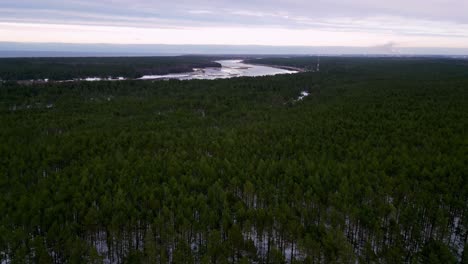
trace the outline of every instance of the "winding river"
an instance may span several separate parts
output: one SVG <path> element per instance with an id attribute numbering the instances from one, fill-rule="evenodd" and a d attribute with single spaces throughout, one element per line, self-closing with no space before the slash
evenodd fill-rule
<path id="1" fill-rule="evenodd" d="M 137 79 L 140 80 L 166 80 L 170 79 L 187 80 L 197 79 L 202 80 L 202 79 L 209 80 L 248 76 L 248 77 L 263 76 L 282 74 L 291 74 L 296 73 L 301 70 L 297 71 L 293 69 L 283 69 L 275 67 L 259 65 L 256 65 L 245 63 L 241 60 L 219 60 L 215 62 L 221 63 L 221 67 L 194 68 L 192 72 L 162 75 L 146 75 Z M 61 83 L 65 82 L 86 81 L 92 82 L 97 81 L 118 81 L 129 80 L 124 77 L 110 77 L 108 78 L 92 77 L 80 78 L 69 80 L 55 81 Z M 49 79 L 39 79 L 37 80 L 33 80 L 17 81 L 21 83 L 29 84 L 34 83 L 45 83 L 49 82 Z"/>
<path id="2" fill-rule="evenodd" d="M 216 61 L 223 66 L 219 68 L 196 68 L 193 72 L 173 74 L 163 75 L 147 75 L 138 79 L 145 80 L 170 79 L 188 80 L 195 79 L 206 79 L 210 80 L 217 79 L 223 79 L 227 78 L 249 76 L 249 77 L 260 76 L 274 75 L 281 74 L 288 74 L 297 73 L 297 71 L 283 69 L 266 66 L 256 65 L 244 63 L 242 60 L 220 60 Z"/>

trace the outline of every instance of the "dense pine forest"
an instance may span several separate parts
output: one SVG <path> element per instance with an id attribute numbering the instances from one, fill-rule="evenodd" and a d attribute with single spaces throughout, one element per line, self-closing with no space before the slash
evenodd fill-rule
<path id="1" fill-rule="evenodd" d="M 352 58 L 320 57 L 320 71 L 316 71 L 317 57 L 258 59 L 255 63 L 301 67 L 312 71 L 290 75 L 219 80 L 86 82 L 53 83 L 24 86 L 14 82 L 0 82 L 0 263 L 468 263 L 468 209 L 468 60 L 417 58 Z M 47 66 L 43 72 L 55 72 L 54 66 Z"/>
<path id="2" fill-rule="evenodd" d="M 191 72 L 193 68 L 216 67 L 220 67 L 220 64 L 212 61 L 212 58 L 200 56 L 184 56 L 170 57 L 167 56 L 163 57 L 88 57 L 66 58 L 0 58 L 0 80 L 38 80 L 42 79 L 57 80 L 70 80 L 91 77 L 107 78 L 110 77 L 122 77 L 130 79 L 142 77 L 144 75 L 160 75 L 172 73 Z"/>

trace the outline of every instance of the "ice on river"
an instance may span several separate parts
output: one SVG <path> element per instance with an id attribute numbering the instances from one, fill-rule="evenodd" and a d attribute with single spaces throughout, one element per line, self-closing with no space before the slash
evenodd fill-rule
<path id="1" fill-rule="evenodd" d="M 161 75 L 147 75 L 138 79 L 145 80 L 172 79 L 186 80 L 195 79 L 206 79 L 210 80 L 217 79 L 223 79 L 227 78 L 249 76 L 249 77 L 262 76 L 274 75 L 281 74 L 288 74 L 297 73 L 297 71 L 288 70 L 282 69 L 266 66 L 254 65 L 245 63 L 241 60 L 220 60 L 216 61 L 223 66 L 220 68 L 211 67 L 202 69 L 200 68 L 193 69 L 193 72 L 185 73 Z"/>

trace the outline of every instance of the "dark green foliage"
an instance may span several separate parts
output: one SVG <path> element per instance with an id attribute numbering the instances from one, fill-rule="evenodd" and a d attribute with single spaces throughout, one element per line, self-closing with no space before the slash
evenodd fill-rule
<path id="1" fill-rule="evenodd" d="M 137 78 L 146 75 L 160 75 L 172 73 L 191 72 L 193 68 L 216 67 L 220 67 L 220 64 L 211 61 L 212 59 L 208 57 L 184 56 L 178 57 L 91 57 L 69 58 L 0 58 L 0 80 L 37 80 L 41 79 L 60 80 L 71 80 L 79 78 L 96 77 L 104 78 L 113 77 Z"/>
<path id="2" fill-rule="evenodd" d="M 323 58 L 321 62 L 321 71 L 279 76 L 208 81 L 147 81 L 52 83 L 25 87 L 12 82 L 0 84 L 0 259 L 9 259 L 16 263 L 99 263 L 104 261 L 118 263 L 353 263 L 447 263 L 463 260 L 461 254 L 467 235 L 468 186 L 467 182 L 468 68 L 465 61 L 438 59 L 417 59 Z M 315 65 L 315 57 L 274 60 L 273 62 L 303 67 Z M 311 94 L 302 101 L 295 101 L 303 90 Z"/>
<path id="3" fill-rule="evenodd" d="M 446 263 L 448 264 L 452 263 L 456 263 L 457 261 L 453 254 L 450 250 L 446 245 L 439 241 L 435 241 L 431 240 L 424 246 L 421 253 L 419 258 L 421 263 L 430 264 Z"/>

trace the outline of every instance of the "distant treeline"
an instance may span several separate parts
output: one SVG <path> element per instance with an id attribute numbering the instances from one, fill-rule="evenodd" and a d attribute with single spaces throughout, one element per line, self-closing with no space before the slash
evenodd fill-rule
<path id="1" fill-rule="evenodd" d="M 146 75 L 157 75 L 186 72 L 191 72 L 193 68 L 216 67 L 221 67 L 219 63 L 213 62 L 211 58 L 198 56 L 178 56 L 174 57 L 98 57 L 64 58 L 0 58 L 0 80 L 37 80 L 41 79 L 60 80 L 69 80 L 77 78 L 96 77 L 104 78 L 113 77 L 137 78 Z"/>
<path id="2" fill-rule="evenodd" d="M 321 71 L 336 74 L 350 72 L 354 72 L 358 74 L 366 74 L 367 78 L 369 73 L 376 74 L 386 71 L 393 74 L 404 75 L 413 75 L 413 71 L 395 71 L 394 67 L 421 67 L 428 70 L 446 71 L 451 69 L 451 66 L 457 65 L 460 66 L 468 66 L 468 60 L 464 59 L 435 58 L 427 57 L 344 57 L 322 56 L 316 56 L 297 57 L 281 57 L 247 58 L 244 62 L 249 63 L 282 66 L 288 66 L 303 69 L 309 71 L 317 71 L 318 68 Z M 448 67 L 442 67 L 445 63 Z"/>
<path id="3" fill-rule="evenodd" d="M 395 59 L 323 58 L 320 72 L 225 80 L 88 82 L 50 83 L 26 86 L 13 82 L 0 82 L 0 263 L 151 263 L 353 263 L 384 263 L 439 264 L 468 263 L 468 147 L 467 138 L 468 116 L 468 65 L 462 61 L 440 59 Z M 316 58 L 278 59 L 270 63 L 315 68 Z M 297 100 L 304 90 L 309 96 Z"/>

